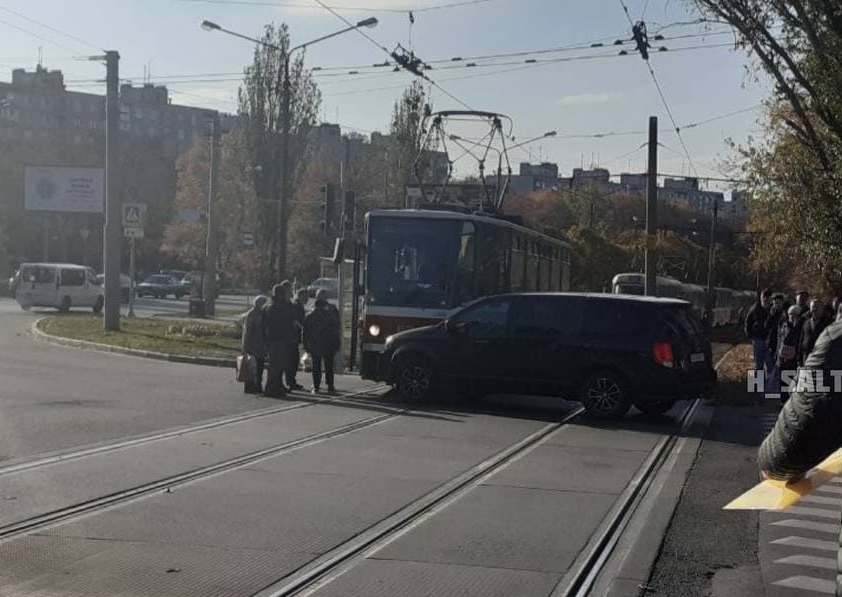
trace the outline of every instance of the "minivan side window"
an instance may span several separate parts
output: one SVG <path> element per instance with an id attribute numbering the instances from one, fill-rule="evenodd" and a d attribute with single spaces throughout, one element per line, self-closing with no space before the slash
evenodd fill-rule
<path id="1" fill-rule="evenodd" d="M 522 297 L 517 301 L 513 310 L 511 326 L 513 335 L 519 337 L 537 337 L 567 335 L 578 332 L 581 326 L 580 304 L 575 300 L 563 299 L 559 297 L 538 296 Z"/>
<path id="2" fill-rule="evenodd" d="M 77 269 L 69 270 L 71 269 L 65 269 L 61 271 L 61 284 L 64 286 L 76 287 L 85 285 L 85 270 Z"/>
<path id="3" fill-rule="evenodd" d="M 511 299 L 506 298 L 492 299 L 470 308 L 454 316 L 451 321 L 458 323 L 468 323 L 466 331 L 469 336 L 486 338 L 493 337 L 504 337 L 507 333 L 511 308 Z"/>
<path id="4" fill-rule="evenodd" d="M 585 301 L 583 324 L 586 333 L 598 336 L 620 336 L 637 335 L 644 331 L 649 310 L 639 305 L 617 300 L 600 300 L 598 301 Z"/>

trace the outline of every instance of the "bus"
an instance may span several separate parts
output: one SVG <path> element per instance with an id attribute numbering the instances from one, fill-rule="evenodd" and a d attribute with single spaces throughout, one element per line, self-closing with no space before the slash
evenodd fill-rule
<path id="1" fill-rule="evenodd" d="M 430 209 L 373 210 L 366 215 L 366 251 L 365 284 L 361 337 L 362 348 L 360 369 L 362 378 L 376 380 L 378 376 L 378 359 L 388 336 L 397 332 L 439 322 L 469 302 L 485 296 L 511 292 L 547 291 L 567 291 L 570 283 L 570 245 L 563 241 L 537 232 L 506 218 L 492 215 Z"/>

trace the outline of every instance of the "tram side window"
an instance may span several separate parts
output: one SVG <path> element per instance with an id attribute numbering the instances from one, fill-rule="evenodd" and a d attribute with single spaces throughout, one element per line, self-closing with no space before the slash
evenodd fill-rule
<path id="1" fill-rule="evenodd" d="M 538 280 L 539 258 L 537 254 L 537 248 L 534 242 L 529 242 L 528 245 L 526 259 L 526 270 L 525 291 L 536 291 L 538 288 Z"/>
<path id="2" fill-rule="evenodd" d="M 551 256 L 549 251 L 549 247 L 544 246 L 542 249 L 542 253 L 540 263 L 540 287 L 542 291 L 548 291 L 552 290 L 551 275 Z"/>
<path id="3" fill-rule="evenodd" d="M 453 297 L 454 304 L 460 304 L 474 297 L 475 270 L 476 268 L 476 233 L 474 224 L 470 222 L 465 222 L 462 227 L 456 273 L 456 278 L 453 290 Z"/>
<path id="4" fill-rule="evenodd" d="M 514 234 L 512 240 L 511 263 L 511 282 L 510 286 L 512 292 L 521 292 L 525 290 L 525 281 L 524 276 L 526 264 L 525 244 L 523 238 Z"/>
<path id="5" fill-rule="evenodd" d="M 508 292 L 509 286 L 509 247 L 511 243 L 509 231 L 485 224 L 479 224 L 479 245 L 477 255 L 476 296 L 484 296 Z"/>

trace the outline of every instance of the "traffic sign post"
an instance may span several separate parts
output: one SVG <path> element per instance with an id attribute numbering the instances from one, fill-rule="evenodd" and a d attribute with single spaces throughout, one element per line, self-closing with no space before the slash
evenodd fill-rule
<path id="1" fill-rule="evenodd" d="M 140 203 L 124 203 L 122 207 L 122 223 L 125 237 L 129 239 L 130 249 L 129 270 L 130 286 L 129 284 L 128 313 L 128 317 L 134 317 L 135 279 L 135 259 L 136 239 L 140 239 L 144 238 L 144 227 L 147 205 Z"/>

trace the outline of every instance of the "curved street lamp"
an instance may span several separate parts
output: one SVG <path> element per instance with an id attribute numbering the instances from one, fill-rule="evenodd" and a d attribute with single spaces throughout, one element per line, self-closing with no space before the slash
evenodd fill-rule
<path id="1" fill-rule="evenodd" d="M 291 48 L 285 53 L 283 47 L 229 30 L 212 21 L 203 20 L 200 28 L 210 32 L 217 31 L 246 40 L 282 53 L 283 57 L 282 117 L 281 187 L 280 191 L 278 215 L 278 274 L 280 279 L 286 278 L 287 232 L 286 206 L 288 175 L 288 154 L 290 127 L 290 76 L 289 72 L 290 58 L 293 53 L 320 42 L 360 28 L 372 28 L 377 26 L 379 20 L 374 17 L 369 17 L 358 22 L 354 25 L 298 45 Z"/>

